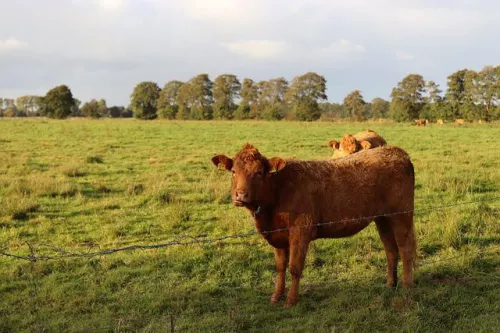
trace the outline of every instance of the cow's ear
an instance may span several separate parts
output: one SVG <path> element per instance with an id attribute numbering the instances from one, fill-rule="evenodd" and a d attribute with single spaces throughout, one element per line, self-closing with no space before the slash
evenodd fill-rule
<path id="1" fill-rule="evenodd" d="M 329 142 L 329 146 L 333 149 L 338 150 L 339 148 L 339 142 L 338 142 L 335 140 L 330 140 Z"/>
<path id="2" fill-rule="evenodd" d="M 227 170 L 231 170 L 233 165 L 233 160 L 224 155 L 217 155 L 211 158 L 212 161 L 215 166 L 218 167 L 221 165 Z"/>
<path id="3" fill-rule="evenodd" d="M 286 165 L 286 161 L 278 157 L 274 157 L 269 160 L 270 169 L 269 172 L 272 173 L 278 172 L 282 170 Z"/>
<path id="4" fill-rule="evenodd" d="M 371 143 L 369 141 L 363 140 L 365 141 L 361 141 L 360 144 L 362 148 L 362 149 L 366 150 L 371 148 Z"/>

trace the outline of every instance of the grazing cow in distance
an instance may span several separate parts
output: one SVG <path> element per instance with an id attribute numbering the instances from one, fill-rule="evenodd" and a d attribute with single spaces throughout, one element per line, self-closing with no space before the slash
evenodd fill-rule
<path id="1" fill-rule="evenodd" d="M 330 140 L 328 144 L 334 151 L 334 157 L 341 157 L 349 155 L 363 150 L 384 146 L 387 144 L 384 138 L 374 131 L 369 129 L 370 130 L 365 131 L 352 135 L 348 134 L 344 135 L 338 143 L 336 140 Z"/>
<path id="2" fill-rule="evenodd" d="M 444 123 L 445 122 L 441 119 L 438 119 L 436 123 L 439 125 L 443 125 Z"/>
<path id="3" fill-rule="evenodd" d="M 397 285 L 397 267 L 399 255 L 403 263 L 403 287 L 411 287 L 413 283 L 413 266 L 416 250 L 413 216 L 414 204 L 414 168 L 408 154 L 399 147 L 380 147 L 364 151 L 341 159 L 304 161 L 296 160 L 285 160 L 279 157 L 266 158 L 253 145 L 247 144 L 232 158 L 219 154 L 212 158 L 213 164 L 232 172 L 231 193 L 232 203 L 236 206 L 246 208 L 252 215 L 257 230 L 274 249 L 277 278 L 271 302 L 277 304 L 285 293 L 286 269 L 288 265 L 292 280 L 285 306 L 292 307 L 299 301 L 299 284 L 310 242 L 320 238 L 339 238 L 353 236 L 365 228 L 374 220 L 385 249 L 387 260 L 387 286 Z"/>
<path id="4" fill-rule="evenodd" d="M 465 124 L 465 120 L 463 119 L 455 119 L 455 123 L 459 125 L 461 125 Z"/>
<path id="5" fill-rule="evenodd" d="M 416 120 L 415 121 L 416 125 L 419 126 L 425 126 L 429 123 L 428 119 L 418 119 Z"/>

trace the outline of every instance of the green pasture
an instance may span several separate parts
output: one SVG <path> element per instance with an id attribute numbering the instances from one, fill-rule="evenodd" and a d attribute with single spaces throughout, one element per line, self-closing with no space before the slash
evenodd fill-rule
<path id="1" fill-rule="evenodd" d="M 17 255 L 60 256 L 63 252 L 84 253 L 134 245 L 152 245 L 170 241 L 214 238 L 250 232 L 254 228 L 250 214 L 230 204 L 230 174 L 216 169 L 209 160 L 216 152 L 232 155 L 246 142 L 252 143 L 266 156 L 294 157 L 300 159 L 327 159 L 333 154 L 327 144 L 330 139 L 370 128 L 382 135 L 389 144 L 403 147 L 411 155 L 416 175 L 416 223 L 419 263 L 415 274 L 416 286 L 410 290 L 385 288 L 385 255 L 374 224 L 352 238 L 316 240 L 309 253 L 301 287 L 301 302 L 293 309 L 270 305 L 275 273 L 272 248 L 258 235 L 212 243 L 122 252 L 90 258 L 74 258 L 32 262 L 0 255 L 0 332 L 170 332 L 265 332 L 500 332 L 500 123 L 416 127 L 410 124 L 234 121 L 188 121 L 88 120 L 0 119 L 0 251 Z M 472 201 L 485 201 L 454 206 L 449 205 Z"/>

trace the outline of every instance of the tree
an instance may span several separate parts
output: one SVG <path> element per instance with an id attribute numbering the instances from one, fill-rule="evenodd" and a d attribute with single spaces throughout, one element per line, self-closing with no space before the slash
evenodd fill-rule
<path id="1" fill-rule="evenodd" d="M 236 111 L 233 118 L 241 120 L 251 118 L 251 114 L 256 115 L 257 104 L 258 94 L 258 88 L 254 81 L 246 77 L 243 81 L 240 93 L 241 100 L 239 105 Z M 253 108 L 254 112 L 251 112 Z"/>
<path id="2" fill-rule="evenodd" d="M 485 120 L 489 120 L 495 117 L 495 107 L 500 100 L 500 65 L 495 67 L 491 66 L 486 66 L 478 73 L 477 78 L 476 85 L 477 101 L 485 110 L 479 115 L 481 119 Z"/>
<path id="3" fill-rule="evenodd" d="M 318 102 L 327 99 L 326 90 L 326 80 L 324 77 L 312 72 L 309 72 L 303 75 L 295 77 L 292 82 L 286 93 L 286 99 L 294 111 L 296 119 L 303 121 L 310 121 L 319 119 L 321 112 L 319 108 Z"/>
<path id="4" fill-rule="evenodd" d="M 288 82 L 284 78 L 280 77 L 267 81 L 263 81 L 259 82 L 258 88 L 259 94 L 258 99 L 259 109 L 259 113 L 262 113 L 262 118 L 270 120 L 278 120 L 283 118 L 285 113 L 285 106 L 284 101 L 287 89 L 288 89 Z"/>
<path id="5" fill-rule="evenodd" d="M 374 119 L 384 118 L 388 118 L 387 117 L 389 113 L 389 107 L 390 103 L 387 101 L 381 98 L 374 98 L 371 102 L 371 114 Z"/>
<path id="6" fill-rule="evenodd" d="M 75 98 L 74 99 L 74 103 L 72 107 L 71 108 L 71 116 L 74 117 L 81 117 L 82 115 L 80 109 L 81 101 Z"/>
<path id="7" fill-rule="evenodd" d="M 131 95 L 131 107 L 134 113 L 136 118 L 146 120 L 156 119 L 157 115 L 157 104 L 159 96 L 160 89 L 156 83 L 149 81 L 138 83 Z"/>
<path id="8" fill-rule="evenodd" d="M 176 118 L 182 120 L 190 119 L 190 97 L 191 85 L 188 81 L 180 87 L 176 98 L 176 102 L 178 106 L 178 111 L 176 114 Z"/>
<path id="9" fill-rule="evenodd" d="M 355 90 L 350 93 L 344 98 L 344 105 L 351 119 L 358 121 L 366 120 L 365 109 L 365 105 L 366 103 L 363 98 L 359 90 Z"/>
<path id="10" fill-rule="evenodd" d="M 10 98 L 4 98 L 3 100 L 3 104 L 5 108 L 14 107 L 15 107 L 15 100 Z"/>
<path id="11" fill-rule="evenodd" d="M 113 106 L 108 109 L 109 115 L 112 118 L 118 118 L 122 117 L 122 115 L 125 110 L 126 109 L 122 106 Z"/>
<path id="12" fill-rule="evenodd" d="M 425 105 L 420 114 L 418 118 L 425 119 L 430 119 L 432 122 L 438 119 L 446 118 L 443 107 L 441 94 L 442 92 L 438 84 L 431 80 L 426 83 L 425 88 L 425 92 L 424 103 Z"/>
<path id="13" fill-rule="evenodd" d="M 15 105 L 14 106 L 10 106 L 6 107 L 4 111 L 3 112 L 3 116 L 6 117 L 17 117 L 18 115 L 18 110 Z"/>
<path id="14" fill-rule="evenodd" d="M 216 78 L 213 84 L 213 96 L 214 102 L 213 106 L 214 112 L 214 118 L 223 119 L 232 119 L 236 106 L 234 100 L 236 98 L 239 96 L 241 88 L 241 84 L 235 75 L 229 74 L 223 74 Z"/>
<path id="15" fill-rule="evenodd" d="M 67 118 L 71 114 L 72 108 L 75 104 L 75 100 L 74 99 L 71 91 L 68 86 L 64 85 L 60 85 L 52 89 L 41 99 L 40 104 L 40 112 L 41 114 L 50 118 L 62 119 Z"/>
<path id="16" fill-rule="evenodd" d="M 98 102 L 98 106 L 100 117 L 108 117 L 108 109 L 107 104 L 105 99 L 100 99 Z"/>
<path id="17" fill-rule="evenodd" d="M 450 117 L 453 118 L 458 118 L 463 117 L 470 118 L 474 112 L 475 106 L 474 102 L 476 93 L 474 81 L 477 74 L 473 71 L 468 69 L 462 69 L 448 76 L 447 81 L 447 91 L 445 96 L 451 112 Z"/>
<path id="18" fill-rule="evenodd" d="M 184 84 L 180 81 L 174 80 L 166 83 L 160 94 L 158 102 L 158 113 L 159 117 L 169 119 L 175 119 L 177 113 L 179 109 L 179 105 L 177 103 L 177 99 L 180 88 Z"/>
<path id="19" fill-rule="evenodd" d="M 82 106 L 81 110 L 82 114 L 86 117 L 97 119 L 102 117 L 106 115 L 107 113 L 107 108 L 104 100 L 97 101 L 96 99 L 92 99 L 91 101 L 87 102 Z"/>
<path id="20" fill-rule="evenodd" d="M 200 120 L 207 120 L 213 118 L 212 109 L 213 97 L 212 93 L 213 83 L 209 78 L 208 74 L 200 74 L 190 80 L 189 81 L 189 96 L 188 100 L 189 102 L 191 119 Z"/>
<path id="21" fill-rule="evenodd" d="M 391 97 L 390 113 L 393 119 L 397 121 L 403 121 L 415 119 L 417 118 L 424 105 L 424 99 L 423 95 L 425 91 L 425 82 L 422 76 L 417 74 L 410 74 L 397 84 L 397 86 L 392 90 Z"/>
<path id="22" fill-rule="evenodd" d="M 25 96 L 21 96 L 16 99 L 16 106 L 19 111 L 26 113 L 26 115 L 31 116 L 38 116 L 39 105 L 40 101 L 40 96 L 27 95 Z"/>

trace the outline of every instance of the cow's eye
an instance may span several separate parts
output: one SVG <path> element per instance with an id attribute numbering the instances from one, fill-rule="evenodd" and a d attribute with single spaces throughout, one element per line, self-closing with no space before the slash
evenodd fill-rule
<path id="1" fill-rule="evenodd" d="M 236 173 L 235 170 L 232 170 L 232 174 L 234 177 Z"/>

